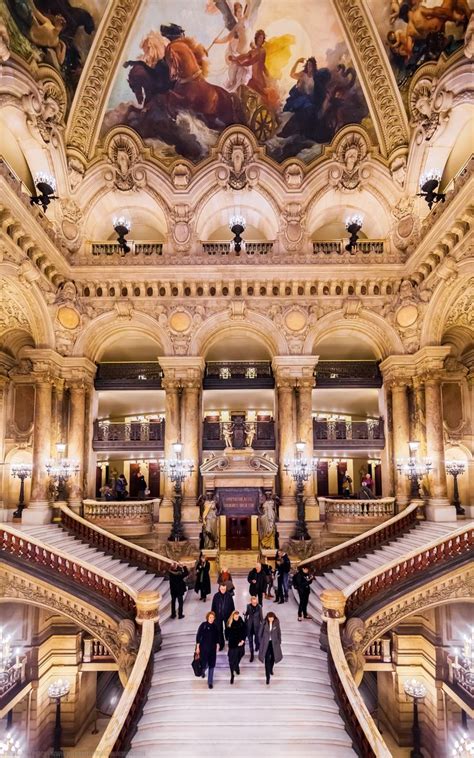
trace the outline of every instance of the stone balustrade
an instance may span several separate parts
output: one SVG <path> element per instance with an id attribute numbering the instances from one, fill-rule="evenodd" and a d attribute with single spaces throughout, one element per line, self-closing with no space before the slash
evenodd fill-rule
<path id="1" fill-rule="evenodd" d="M 391 497 L 371 500 L 364 500 L 342 499 L 318 497 L 321 514 L 326 514 L 326 521 L 336 521 L 349 522 L 364 521 L 378 521 L 390 518 L 395 514 L 395 498 Z"/>
<path id="2" fill-rule="evenodd" d="M 112 501 L 87 499 L 83 501 L 84 518 L 88 521 L 101 527 L 114 534 L 124 536 L 136 536 L 147 534 L 152 530 L 154 513 L 160 503 L 160 499 Z"/>
<path id="3" fill-rule="evenodd" d="M 318 255 L 322 254 L 326 256 L 337 255 L 352 257 L 358 254 L 365 256 L 369 254 L 383 255 L 384 251 L 384 239 L 375 239 L 371 240 L 367 239 L 358 241 L 354 246 L 351 251 L 345 250 L 348 243 L 348 237 L 334 240 L 321 240 L 313 241 L 312 245 L 313 249 L 313 254 Z"/>
<path id="4" fill-rule="evenodd" d="M 82 659 L 83 663 L 104 662 L 111 662 L 115 661 L 115 658 L 103 642 L 99 638 L 88 636 L 84 636 L 82 642 Z"/>
<path id="5" fill-rule="evenodd" d="M 93 440 L 93 450 L 121 449 L 164 450 L 165 420 L 128 422 L 111 422 L 97 419 L 94 423 Z"/>
<path id="6" fill-rule="evenodd" d="M 313 441 L 314 449 L 325 449 L 342 447 L 347 448 L 361 448 L 381 449 L 385 447 L 384 427 L 384 418 L 372 418 L 364 420 L 340 419 L 331 418 L 325 419 L 314 418 L 313 423 Z"/>
<path id="7" fill-rule="evenodd" d="M 373 640 L 365 651 L 365 658 L 367 662 L 375 662 L 392 663 L 392 638 L 389 636 L 385 636 Z"/>

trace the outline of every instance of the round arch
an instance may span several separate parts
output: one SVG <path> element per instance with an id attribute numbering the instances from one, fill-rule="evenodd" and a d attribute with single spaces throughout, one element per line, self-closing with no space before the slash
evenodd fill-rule
<path id="1" fill-rule="evenodd" d="M 451 309 L 459 300 L 460 296 L 466 293 L 468 299 L 470 289 L 474 290 L 474 259 L 470 259 L 460 263 L 458 269 L 458 276 L 448 284 L 443 280 L 440 281 L 431 298 L 423 320 L 420 343 L 421 347 L 428 345 L 440 344 L 447 328 L 446 323 Z"/>
<path id="2" fill-rule="evenodd" d="M 278 330 L 275 324 L 269 319 L 257 313 L 247 310 L 244 319 L 233 319 L 228 313 L 222 312 L 215 314 L 201 325 L 192 338 L 189 349 L 189 354 L 205 356 L 209 349 L 219 341 L 232 334 L 247 332 L 256 341 L 265 346 L 271 356 L 289 354 L 288 345 L 284 337 Z"/>
<path id="3" fill-rule="evenodd" d="M 368 311 L 362 311 L 356 319 L 345 319 L 342 310 L 337 313 L 330 313 L 321 318 L 308 333 L 304 346 L 303 353 L 310 354 L 314 352 L 318 343 L 337 333 L 346 334 L 350 333 L 371 345 L 377 358 L 382 360 L 390 355 L 405 354 L 405 349 L 397 332 L 380 316 Z"/>
<path id="4" fill-rule="evenodd" d="M 73 352 L 74 356 L 86 357 L 95 362 L 106 347 L 115 341 L 121 336 L 131 334 L 144 337 L 155 342 L 157 346 L 157 351 L 161 347 L 162 354 L 173 355 L 173 345 L 167 333 L 154 318 L 146 314 L 134 311 L 130 319 L 119 317 L 116 312 L 102 314 L 88 324 L 75 344 Z"/>
<path id="5" fill-rule="evenodd" d="M 0 286 L 4 291 L 0 299 L 6 302 L 18 303 L 19 310 L 23 313 L 28 323 L 35 347 L 50 348 L 55 348 L 55 334 L 49 311 L 40 291 L 35 283 L 25 286 L 20 280 L 20 267 L 10 263 L 1 263 L 0 268 Z M 19 326 L 24 332 L 24 327 L 19 324 L 13 324 L 15 328 Z"/>

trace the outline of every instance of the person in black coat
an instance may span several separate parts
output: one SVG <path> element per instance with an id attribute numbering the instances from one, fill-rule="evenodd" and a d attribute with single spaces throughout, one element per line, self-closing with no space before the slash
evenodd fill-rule
<path id="1" fill-rule="evenodd" d="M 262 625 L 260 633 L 259 660 L 265 664 L 266 682 L 268 686 L 270 683 L 270 678 L 274 672 L 274 665 L 282 660 L 283 657 L 281 647 L 281 627 L 278 619 L 273 612 L 269 612 L 266 617 Z"/>
<path id="2" fill-rule="evenodd" d="M 219 635 L 219 649 L 222 650 L 225 644 L 224 629 L 227 622 L 235 607 L 233 598 L 227 590 L 227 588 L 225 584 L 219 586 L 218 592 L 214 595 L 212 603 L 212 610 L 216 616 L 217 624 Z"/>
<path id="3" fill-rule="evenodd" d="M 245 654 L 246 625 L 244 621 L 241 617 L 239 611 L 235 610 L 231 615 L 226 626 L 226 635 L 228 642 L 228 657 L 231 676 L 230 683 L 234 684 L 234 674 L 240 675 L 240 660 Z"/>
<path id="4" fill-rule="evenodd" d="M 200 593 L 201 597 L 200 596 L 201 601 L 206 601 L 207 595 L 211 593 L 210 570 L 210 563 L 201 552 L 199 559 L 196 561 L 196 573 L 195 590 L 196 594 Z"/>
<path id="5" fill-rule="evenodd" d="M 261 563 L 257 561 L 255 568 L 251 569 L 248 575 L 249 591 L 251 596 L 257 595 L 259 604 L 263 606 L 263 596 L 266 592 L 267 586 L 267 576 L 263 569 Z"/>
<path id="6" fill-rule="evenodd" d="M 303 618 L 307 619 L 311 617 L 307 613 L 308 602 L 310 594 L 310 586 L 314 578 L 309 573 L 309 568 L 306 566 L 300 566 L 293 578 L 293 585 L 297 590 L 299 597 L 298 617 L 298 621 L 302 621 Z"/>
<path id="7" fill-rule="evenodd" d="M 208 685 L 209 689 L 213 689 L 213 678 L 216 662 L 216 658 L 218 643 L 218 631 L 215 614 L 211 611 L 206 616 L 206 621 L 200 624 L 196 637 L 196 648 L 195 652 L 199 654 L 202 668 L 202 676 L 204 679 L 206 670 L 208 670 Z"/>
<path id="8" fill-rule="evenodd" d="M 260 629 L 263 622 L 263 617 L 262 606 L 258 603 L 258 599 L 256 595 L 253 595 L 250 602 L 247 606 L 245 617 L 247 628 L 247 636 L 249 641 L 250 655 L 250 662 L 253 662 L 254 658 L 254 650 L 258 653 L 259 647 L 260 633 Z"/>
<path id="9" fill-rule="evenodd" d="M 175 562 L 171 566 L 168 572 L 168 577 L 170 585 L 171 599 L 171 618 L 176 618 L 176 601 L 178 601 L 178 615 L 179 619 L 184 618 L 183 611 L 183 601 L 184 595 L 187 589 L 185 579 L 189 573 L 187 567 Z"/>

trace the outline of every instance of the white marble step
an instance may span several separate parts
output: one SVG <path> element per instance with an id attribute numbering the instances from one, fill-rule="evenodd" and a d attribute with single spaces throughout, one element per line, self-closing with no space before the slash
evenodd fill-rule
<path id="1" fill-rule="evenodd" d="M 253 758 L 262 753 L 273 758 L 330 758 L 354 758 L 355 753 L 350 746 L 350 741 L 343 743 L 339 740 L 335 743 L 331 740 L 327 741 L 321 738 L 315 742 L 298 738 L 297 734 L 288 740 L 282 740 L 277 737 L 279 733 L 278 729 L 273 728 L 272 732 L 265 735 L 265 742 L 248 741 L 240 736 L 237 745 L 221 738 L 217 739 L 220 731 L 215 728 L 211 730 L 212 738 L 212 754 L 221 758 L 241 758 L 245 756 Z M 206 739 L 200 744 L 181 743 L 181 740 L 159 740 L 159 758 L 210 758 L 210 743 Z M 131 749 L 127 755 L 132 758 L 158 758 L 156 751 L 157 741 L 152 737 L 147 741 L 143 742 L 139 745 L 133 742 Z"/>

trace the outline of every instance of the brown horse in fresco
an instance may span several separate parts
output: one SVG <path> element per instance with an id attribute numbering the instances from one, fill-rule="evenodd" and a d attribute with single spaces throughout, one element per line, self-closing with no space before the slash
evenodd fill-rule
<path id="1" fill-rule="evenodd" d="M 234 123 L 243 123 L 243 112 L 237 96 L 216 85 L 207 82 L 205 78 L 207 71 L 206 51 L 203 47 L 189 38 L 184 37 L 171 42 L 166 48 L 165 59 L 169 67 L 170 77 L 174 84 L 174 89 L 167 94 L 167 101 L 170 111 L 189 110 L 201 117 L 208 127 L 213 129 L 225 127 Z"/>

